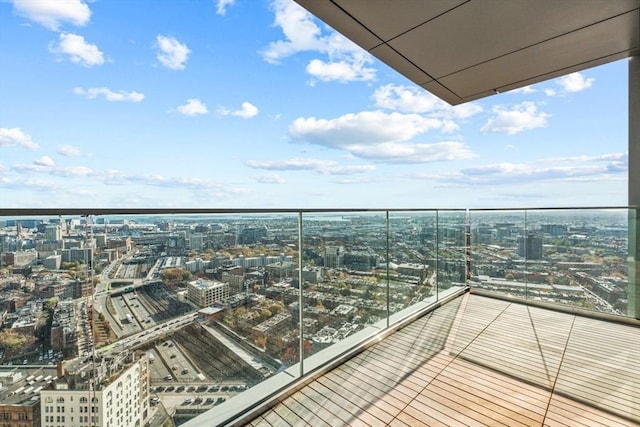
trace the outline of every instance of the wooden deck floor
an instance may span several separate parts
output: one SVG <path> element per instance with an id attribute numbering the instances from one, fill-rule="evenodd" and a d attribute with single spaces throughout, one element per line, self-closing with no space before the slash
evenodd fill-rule
<path id="1" fill-rule="evenodd" d="M 529 426 L 640 426 L 640 329 L 474 295 L 466 294 L 416 321 L 302 388 L 253 421 L 252 426 Z"/>

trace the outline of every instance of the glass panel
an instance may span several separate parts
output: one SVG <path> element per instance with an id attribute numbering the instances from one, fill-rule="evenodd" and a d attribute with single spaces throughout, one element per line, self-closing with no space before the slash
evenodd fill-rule
<path id="1" fill-rule="evenodd" d="M 628 277 L 627 298 L 626 305 L 622 299 L 620 310 L 625 312 L 625 307 L 628 316 L 640 319 L 640 220 L 640 210 L 636 209 L 629 209 L 628 212 L 628 271 Z"/>
<path id="2" fill-rule="evenodd" d="M 466 284 L 466 252 L 467 240 L 466 211 L 462 210 L 454 211 L 438 211 L 437 222 L 437 240 L 437 279 L 438 295 L 449 294 L 451 290 L 463 288 Z"/>
<path id="3" fill-rule="evenodd" d="M 304 345 L 305 357 L 318 352 L 349 337 L 367 326 L 387 317 L 387 299 L 386 276 L 384 265 L 387 250 L 386 227 L 386 213 L 361 213 L 303 214 L 303 288 Z"/>
<path id="4" fill-rule="evenodd" d="M 525 223 L 526 213 L 521 210 L 470 210 L 470 227 L 469 228 L 471 245 L 470 255 L 471 279 L 470 285 L 476 288 L 515 297 L 525 297 L 527 293 L 527 278 L 525 274 L 525 254 L 524 249 L 520 244 L 526 232 Z"/>
<path id="5" fill-rule="evenodd" d="M 30 315 L 49 310 L 52 316 L 35 316 L 50 319 L 43 336 L 27 340 L 25 347 L 15 354 L 2 353 L 2 362 L 22 363 L 47 363 L 79 356 L 91 364 L 90 355 L 115 357 L 133 349 L 148 354 L 151 397 L 164 398 L 169 393 L 181 393 L 190 408 L 207 409 L 259 383 L 299 360 L 299 327 L 292 303 L 297 303 L 298 235 L 298 214 L 259 215 L 144 215 L 2 219 L 0 234 L 3 279 L 16 277 L 14 297 L 33 309 Z M 99 369 L 97 384 L 108 383 L 116 370 Z M 91 377 L 82 372 L 76 384 L 85 383 Z M 166 399 L 166 404 L 183 405 L 182 399 Z M 33 287 L 27 293 L 20 288 Z"/>
<path id="6" fill-rule="evenodd" d="M 528 231 L 526 244 L 527 254 L 527 276 L 529 283 L 529 298 L 537 300 L 568 305 L 590 310 L 621 315 L 627 313 L 628 297 L 627 293 L 628 283 L 628 211 L 624 209 L 611 210 L 591 209 L 564 209 L 562 210 L 540 210 L 527 212 Z"/>
<path id="7" fill-rule="evenodd" d="M 437 215 L 435 211 L 421 211 L 417 212 L 390 212 L 389 217 L 389 257 L 390 309 L 391 313 L 395 313 L 416 303 L 436 295 L 436 267 L 437 263 L 436 246 Z M 381 276 L 380 280 L 386 280 L 385 276 Z M 387 274 L 383 269 L 382 273 Z"/>

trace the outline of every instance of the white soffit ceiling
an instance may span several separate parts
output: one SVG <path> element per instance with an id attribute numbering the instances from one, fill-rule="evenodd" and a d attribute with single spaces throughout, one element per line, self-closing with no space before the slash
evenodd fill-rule
<path id="1" fill-rule="evenodd" d="M 506 91 L 634 55 L 640 54 L 640 0 L 295 0 L 302 6 L 379 59 L 415 83 L 453 105 L 462 103 L 500 92 Z"/>

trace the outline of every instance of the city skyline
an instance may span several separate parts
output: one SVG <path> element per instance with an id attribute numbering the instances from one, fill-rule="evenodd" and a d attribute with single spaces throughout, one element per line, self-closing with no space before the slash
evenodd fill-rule
<path id="1" fill-rule="evenodd" d="M 363 208 L 396 207 L 436 208 L 475 207 L 618 206 L 627 205 L 627 60 L 623 60 L 453 108 L 419 88 L 323 24 L 292 1 L 247 2 L 235 1 L 163 3 L 139 2 L 85 2 L 78 0 L 52 3 L 18 0 L 0 3 L 2 67 L 0 78 L 3 96 L 0 105 L 0 183 L 3 207 L 60 207 Z"/>

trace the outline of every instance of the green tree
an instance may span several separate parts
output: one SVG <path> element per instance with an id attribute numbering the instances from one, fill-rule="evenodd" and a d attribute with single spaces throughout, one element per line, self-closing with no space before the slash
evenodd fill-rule
<path id="1" fill-rule="evenodd" d="M 0 347 L 5 351 L 5 357 L 10 357 L 22 353 L 27 348 L 35 343 L 36 339 L 35 337 L 21 333 L 11 329 L 0 331 Z"/>

